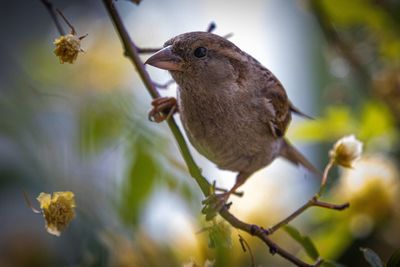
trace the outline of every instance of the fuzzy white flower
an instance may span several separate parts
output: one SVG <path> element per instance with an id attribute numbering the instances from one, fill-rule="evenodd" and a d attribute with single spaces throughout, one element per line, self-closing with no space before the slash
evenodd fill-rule
<path id="1" fill-rule="evenodd" d="M 334 145 L 333 148 L 329 153 L 332 161 L 336 164 L 348 168 L 352 168 L 354 164 L 361 156 L 363 144 L 362 142 L 356 139 L 354 135 L 351 135 L 340 138 Z"/>

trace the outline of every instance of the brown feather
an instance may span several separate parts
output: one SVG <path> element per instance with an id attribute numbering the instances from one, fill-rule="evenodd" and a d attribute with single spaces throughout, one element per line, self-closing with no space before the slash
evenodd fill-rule
<path id="1" fill-rule="evenodd" d="M 281 147 L 280 155 L 291 162 L 296 165 L 301 165 L 308 169 L 308 170 L 321 177 L 322 176 L 321 172 L 308 161 L 295 147 L 291 145 L 287 139 L 283 139 L 282 149 Z"/>

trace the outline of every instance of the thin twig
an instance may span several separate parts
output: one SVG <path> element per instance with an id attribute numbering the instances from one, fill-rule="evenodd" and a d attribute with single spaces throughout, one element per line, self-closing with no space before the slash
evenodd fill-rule
<path id="1" fill-rule="evenodd" d="M 297 217 L 310 207 L 318 207 L 330 209 L 339 211 L 345 209 L 349 207 L 349 203 L 339 204 L 334 204 L 318 200 L 319 197 L 320 196 L 316 195 L 313 197 L 306 203 L 286 218 L 281 221 L 273 226 L 266 229 L 266 233 L 270 235 L 271 234 L 278 230 L 285 225 L 286 225 Z"/>
<path id="2" fill-rule="evenodd" d="M 52 3 L 50 1 L 46 0 L 41 0 L 41 1 L 44 5 L 49 13 L 57 29 L 60 34 L 61 35 L 65 35 L 65 32 L 61 25 L 61 24 L 58 18 Z"/>
<path id="3" fill-rule="evenodd" d="M 341 210 L 345 209 L 349 207 L 349 203 L 339 204 L 339 205 L 321 201 L 319 199 L 322 195 L 325 189 L 328 178 L 329 172 L 334 164 L 333 160 L 331 159 L 324 169 L 323 175 L 319 191 L 302 206 L 296 210 L 290 215 L 286 218 L 279 222 L 273 226 L 268 228 L 266 231 L 267 234 L 271 234 L 290 222 L 309 208 L 314 206 L 324 208 L 336 210 Z"/>
<path id="4" fill-rule="evenodd" d="M 310 206 L 314 206 L 324 208 L 341 211 L 349 207 L 351 205 L 348 203 L 340 204 L 336 204 L 320 201 L 318 200 L 318 196 L 313 196 L 315 197 L 311 199 L 312 205 Z"/>
<path id="5" fill-rule="evenodd" d="M 63 19 L 65 23 L 69 26 L 71 30 L 71 34 L 74 35 L 76 34 L 75 28 L 73 26 L 68 20 L 62 12 L 58 9 L 55 10 L 58 12 L 58 13 Z"/>
<path id="6" fill-rule="evenodd" d="M 269 235 L 273 233 L 296 218 L 298 216 L 301 214 L 310 207 L 312 206 L 312 203 L 310 199 L 309 201 L 299 208 L 294 212 L 286 218 L 281 221 L 273 226 L 266 229 L 267 234 L 269 234 Z"/>
<path id="7" fill-rule="evenodd" d="M 23 195 L 26 203 L 31 210 L 35 213 L 41 213 L 41 211 L 35 208 L 30 200 L 29 196 L 28 195 L 25 191 L 23 191 Z"/>
<path id="8" fill-rule="evenodd" d="M 277 254 L 281 256 L 291 262 L 297 266 L 302 267 L 316 267 L 321 265 L 323 261 L 322 258 L 313 264 L 306 263 L 295 256 L 281 247 L 271 239 L 268 236 L 268 235 L 264 229 L 255 225 L 246 223 L 240 220 L 229 212 L 227 208 L 223 208 L 219 213 L 225 220 L 231 224 L 234 228 L 239 229 L 259 238 L 261 240 L 269 247 L 269 251 L 272 255 Z"/>
<path id="9" fill-rule="evenodd" d="M 254 267 L 255 267 L 255 262 L 253 254 L 250 246 L 246 240 L 239 234 L 238 237 L 239 235 L 239 241 L 241 245 L 244 252 L 249 251 L 250 256 L 251 260 L 251 266 Z"/>
<path id="10" fill-rule="evenodd" d="M 329 172 L 333 166 L 334 164 L 333 160 L 331 158 L 330 160 L 326 166 L 324 170 L 319 191 L 317 194 L 319 196 L 321 196 L 325 190 L 328 177 Z"/>

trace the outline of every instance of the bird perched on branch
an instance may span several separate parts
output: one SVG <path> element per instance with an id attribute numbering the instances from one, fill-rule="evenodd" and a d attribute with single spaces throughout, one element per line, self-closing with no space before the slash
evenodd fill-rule
<path id="1" fill-rule="evenodd" d="M 222 195 L 224 201 L 256 171 L 268 165 L 279 155 L 297 165 L 302 165 L 313 172 L 319 173 L 308 160 L 292 146 L 284 136 L 291 119 L 291 112 L 307 117 L 291 103 L 281 83 L 271 72 L 252 57 L 240 49 L 227 39 L 208 32 L 189 32 L 175 37 L 166 42 L 163 49 L 157 52 L 148 59 L 145 63 L 158 68 L 168 70 L 178 85 L 178 100 L 170 97 L 164 97 L 156 99 L 152 102 L 153 108 L 149 114 L 150 118 L 158 122 L 168 119 L 173 113 L 179 111 L 183 126 L 192 145 L 203 155 L 222 169 L 238 172 L 235 185 L 227 192 Z"/>

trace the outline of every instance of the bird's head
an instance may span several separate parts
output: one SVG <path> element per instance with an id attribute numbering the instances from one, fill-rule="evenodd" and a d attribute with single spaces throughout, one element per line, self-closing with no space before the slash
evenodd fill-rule
<path id="1" fill-rule="evenodd" d="M 220 36 L 206 32 L 191 32 L 179 35 L 169 40 L 164 44 L 164 48 L 152 55 L 145 63 L 161 69 L 168 70 L 179 85 L 190 83 L 219 83 L 234 79 L 238 72 L 238 68 L 243 68 L 249 56 L 243 52 L 230 41 Z"/>

